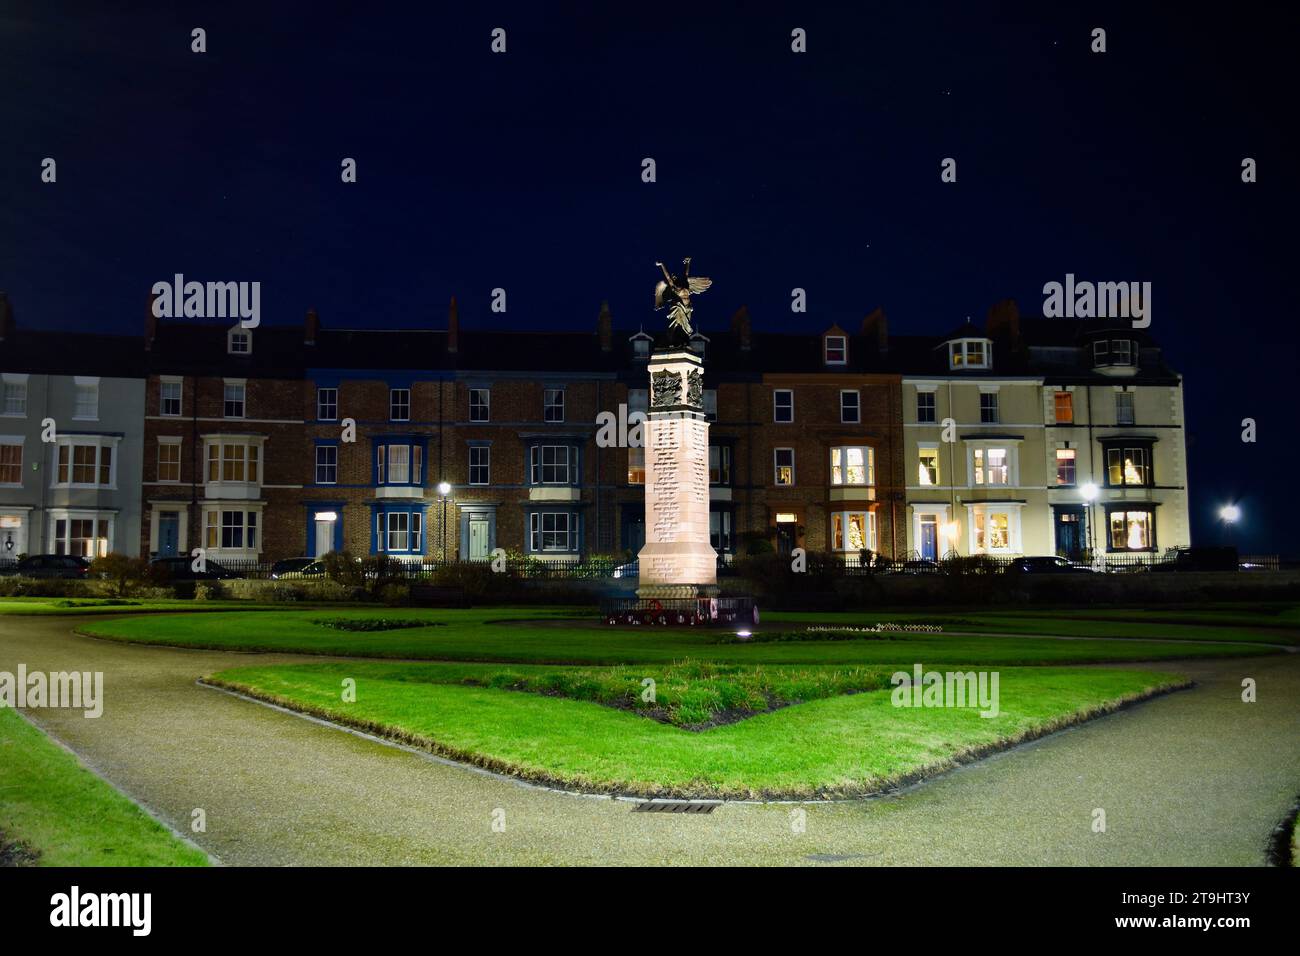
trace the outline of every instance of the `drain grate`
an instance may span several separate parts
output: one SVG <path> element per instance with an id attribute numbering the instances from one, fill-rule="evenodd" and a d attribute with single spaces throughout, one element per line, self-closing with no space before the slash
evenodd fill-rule
<path id="1" fill-rule="evenodd" d="M 715 802 L 706 802 L 659 800 L 641 802 L 633 808 L 633 812 L 707 814 L 711 813 L 719 804 Z"/>

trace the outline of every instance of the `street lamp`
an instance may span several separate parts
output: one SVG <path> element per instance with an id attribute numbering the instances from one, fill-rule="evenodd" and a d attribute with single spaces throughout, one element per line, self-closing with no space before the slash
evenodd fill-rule
<path id="1" fill-rule="evenodd" d="M 1232 539 L 1231 532 L 1231 528 L 1241 517 L 1241 508 L 1235 504 L 1227 504 L 1220 508 L 1218 514 L 1223 527 L 1222 540 L 1230 544 Z"/>
<path id="2" fill-rule="evenodd" d="M 447 526 L 447 504 L 453 487 L 447 481 L 441 481 L 436 487 L 442 503 L 441 536 L 440 563 L 446 564 Z"/>
<path id="3" fill-rule="evenodd" d="M 1091 562 L 1095 564 L 1097 559 L 1094 543 L 1093 520 L 1092 506 L 1099 495 L 1098 486 L 1093 482 L 1087 482 L 1081 486 L 1080 491 L 1086 505 L 1086 525 L 1087 545 Z"/>

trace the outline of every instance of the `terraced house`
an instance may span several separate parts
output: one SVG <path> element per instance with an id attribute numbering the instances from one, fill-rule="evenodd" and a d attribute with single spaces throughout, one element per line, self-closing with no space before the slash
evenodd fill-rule
<path id="1" fill-rule="evenodd" d="M 184 554 L 199 546 L 220 561 L 263 561 L 343 550 L 415 560 L 484 560 L 496 549 L 564 562 L 595 553 L 630 559 L 645 544 L 644 450 L 636 445 L 635 413 L 648 407 L 647 365 L 656 341 L 641 329 L 617 329 L 606 305 L 586 332 L 506 332 L 463 329 L 453 299 L 443 329 L 332 329 L 310 310 L 301 324 L 285 326 L 160 321 L 148 313 L 143 338 L 17 331 L 7 306 L 0 350 L 5 392 L 0 441 L 0 542 L 7 552 Z M 1181 382 L 1146 333 L 1100 321 L 1025 319 L 1008 301 L 995 306 L 983 327 L 969 321 L 943 336 L 892 335 L 880 309 L 858 322 L 830 322 L 817 334 L 755 333 L 747 308 L 736 311 L 727 329 L 697 332 L 689 345 L 704 361 L 704 408 L 710 423 L 710 539 L 723 556 L 766 542 L 780 552 L 802 547 L 856 561 L 867 551 L 894 558 L 974 554 L 1106 554 L 1151 551 L 1189 543 Z M 48 416 L 58 422 L 58 439 L 44 451 L 39 424 Z"/>
<path id="2" fill-rule="evenodd" d="M 1181 379 L 1163 362 L 1158 345 L 1128 323 L 1056 319 L 1022 319 L 1013 301 L 992 308 L 985 328 L 968 322 L 942 337 L 899 340 L 908 467 L 908 551 L 931 560 L 949 554 L 1058 554 L 1077 561 L 1087 555 L 1144 552 L 1190 544 Z"/>

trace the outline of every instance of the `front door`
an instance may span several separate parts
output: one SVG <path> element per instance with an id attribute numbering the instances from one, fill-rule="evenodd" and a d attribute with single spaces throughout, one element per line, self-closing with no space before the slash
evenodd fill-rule
<path id="1" fill-rule="evenodd" d="M 937 541 L 938 537 L 938 525 L 936 515 L 921 515 L 920 520 L 920 558 L 928 560 L 938 560 L 938 555 Z"/>
<path id="2" fill-rule="evenodd" d="M 469 528 L 468 557 L 470 561 L 478 561 L 487 560 L 491 551 L 490 530 L 490 522 L 487 515 L 470 514 L 468 524 Z"/>
<path id="3" fill-rule="evenodd" d="M 776 551 L 781 554 L 789 554 L 796 547 L 796 535 L 797 525 L 789 522 L 780 522 L 776 525 L 777 533 Z"/>
<path id="4" fill-rule="evenodd" d="M 1082 515 L 1080 510 L 1065 510 L 1058 508 L 1055 514 L 1055 539 L 1057 555 L 1072 561 L 1080 560 L 1084 549 Z"/>
<path id="5" fill-rule="evenodd" d="M 331 521 L 317 520 L 315 524 L 314 543 L 314 557 L 321 557 L 333 551 L 334 529 L 335 522 Z"/>
<path id="6" fill-rule="evenodd" d="M 158 554 L 163 557 L 174 556 L 178 555 L 179 541 L 179 513 L 175 511 L 164 511 L 159 513 Z"/>

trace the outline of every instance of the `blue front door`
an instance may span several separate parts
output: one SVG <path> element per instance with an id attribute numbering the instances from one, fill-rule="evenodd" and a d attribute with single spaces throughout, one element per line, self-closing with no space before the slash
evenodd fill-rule
<path id="1" fill-rule="evenodd" d="M 160 512 L 159 523 L 159 534 L 158 538 L 159 546 L 158 552 L 160 556 L 175 556 L 178 552 L 179 528 L 179 513 L 174 511 Z"/>
<path id="2" fill-rule="evenodd" d="M 931 515 L 920 517 L 920 555 L 922 559 L 937 560 L 937 518 Z"/>

